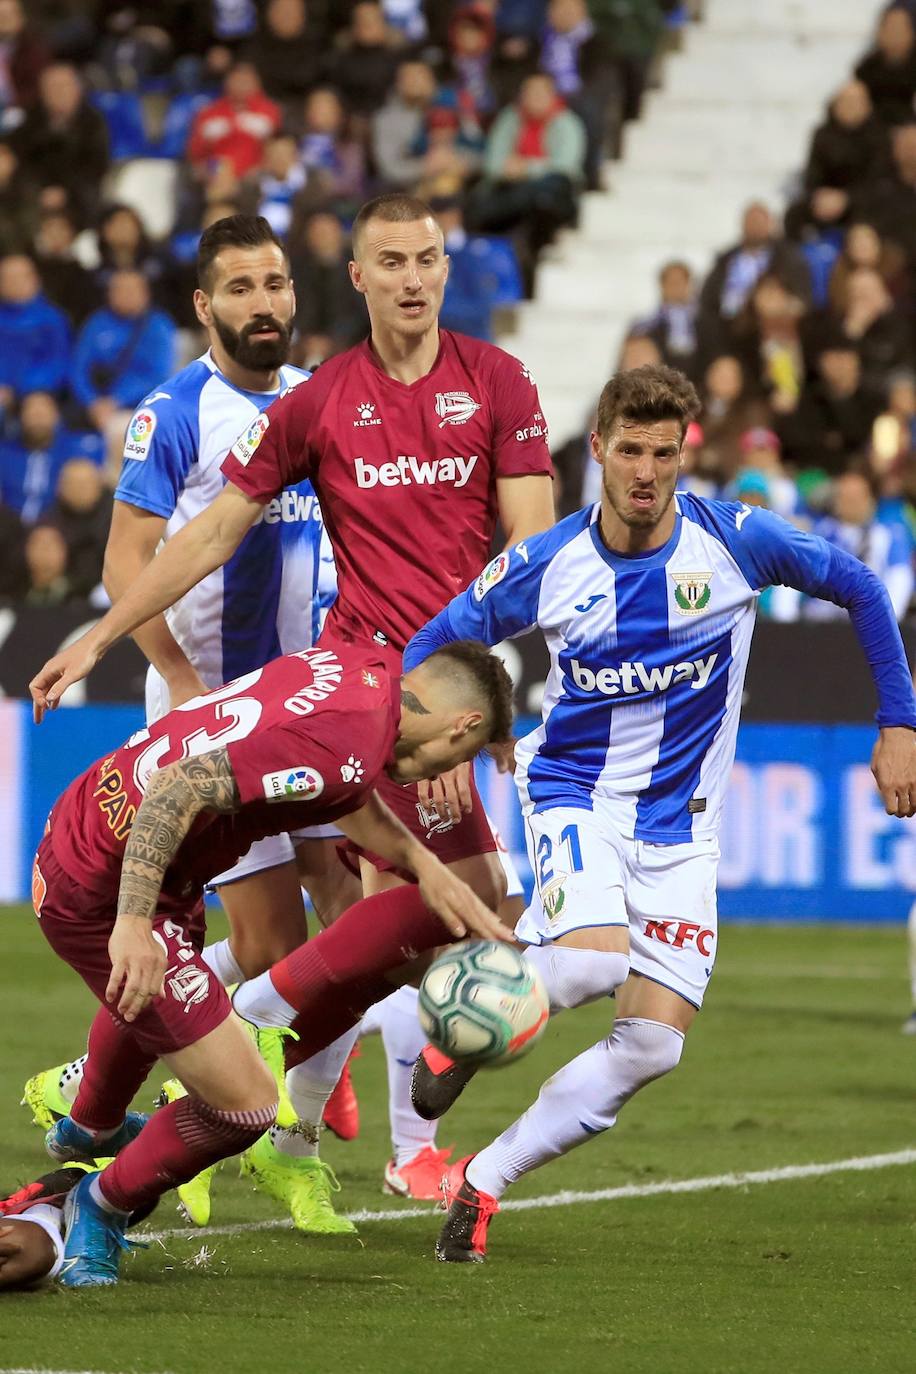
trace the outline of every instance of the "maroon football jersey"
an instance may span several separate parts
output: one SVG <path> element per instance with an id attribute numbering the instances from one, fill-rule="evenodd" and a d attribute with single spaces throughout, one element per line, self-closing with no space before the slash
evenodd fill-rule
<path id="1" fill-rule="evenodd" d="M 226 746 L 238 787 L 242 810 L 231 815 L 201 814 L 166 874 L 162 893 L 183 902 L 195 895 L 206 881 L 233 865 L 257 838 L 332 821 L 362 806 L 393 751 L 400 714 L 399 682 L 374 655 L 335 645 L 335 651 L 312 649 L 279 658 L 223 687 L 193 699 L 142 730 L 71 783 L 51 811 L 50 837 L 56 858 L 76 882 L 94 894 L 116 899 L 125 844 L 150 775 L 168 763 Z"/>
<path id="2" fill-rule="evenodd" d="M 231 449 L 222 467 L 226 478 L 251 497 L 264 503 L 285 487 L 308 477 L 316 488 L 337 564 L 339 592 L 326 624 L 331 636 L 369 640 L 379 631 L 398 649 L 477 575 L 489 559 L 497 515 L 496 478 L 505 476 L 552 473 L 546 427 L 534 381 L 521 362 L 490 344 L 442 330 L 439 354 L 430 374 L 409 385 L 386 375 L 367 341 L 323 364 L 309 383 L 290 392 L 261 413 Z"/>

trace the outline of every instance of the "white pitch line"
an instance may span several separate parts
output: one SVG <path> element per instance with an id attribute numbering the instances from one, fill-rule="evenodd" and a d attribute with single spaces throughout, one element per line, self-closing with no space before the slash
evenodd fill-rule
<path id="1" fill-rule="evenodd" d="M 845 1172 L 869 1171 L 916 1163 L 916 1147 L 885 1154 L 856 1157 L 816 1164 L 793 1165 L 744 1173 L 731 1173 L 681 1180 L 670 1180 L 646 1184 L 633 1184 L 585 1192 L 567 1190 L 534 1198 L 509 1200 L 500 1205 L 504 1211 L 538 1210 L 576 1205 L 743 1187 L 812 1178 Z M 290 1219 L 272 1219 L 263 1221 L 213 1227 L 168 1229 L 146 1234 L 143 1239 L 155 1241 L 222 1236 L 269 1230 L 291 1229 Z M 354 1223 L 386 1222 L 442 1215 L 438 1208 L 430 1206 L 395 1209 L 353 1211 L 345 1214 Z"/>

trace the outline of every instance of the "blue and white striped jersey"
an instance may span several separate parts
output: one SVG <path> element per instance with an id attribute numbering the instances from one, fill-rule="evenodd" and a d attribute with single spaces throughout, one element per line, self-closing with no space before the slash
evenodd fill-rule
<path id="1" fill-rule="evenodd" d="M 779 581 L 847 606 L 871 664 L 880 698 L 879 724 L 916 726 L 916 703 L 901 639 L 886 593 L 875 576 L 851 555 L 799 530 L 766 510 L 677 494 L 674 534 L 662 547 L 629 557 L 608 550 L 599 533 L 597 504 L 498 555 L 473 584 L 415 636 L 404 653 L 405 671 L 449 640 L 474 637 L 492 645 L 539 625 L 552 657 L 540 726 L 518 744 L 516 779 L 524 808 L 538 811 L 564 805 L 590 809 L 595 795 L 608 800 L 621 835 L 665 845 L 715 835 L 733 760 L 743 687 L 759 590 Z M 807 665 L 798 665 L 800 689 Z"/>
<path id="2" fill-rule="evenodd" d="M 311 484 L 305 480 L 267 503 L 263 515 L 225 565 L 204 579 L 166 613 L 172 633 L 205 682 L 214 686 L 257 668 L 278 655 L 311 646 L 320 628 L 319 566 L 324 522 Z M 310 374 L 288 365 L 280 369 L 281 385 L 274 393 L 248 392 L 235 387 L 219 371 L 209 351 L 148 395 L 133 415 L 126 435 L 123 465 L 115 498 L 166 518 L 168 539 L 213 501 L 226 483 L 219 466 L 233 443 L 247 431 L 256 439 L 260 413 L 284 391 L 305 382 Z M 325 585 L 324 600 L 334 595 Z"/>

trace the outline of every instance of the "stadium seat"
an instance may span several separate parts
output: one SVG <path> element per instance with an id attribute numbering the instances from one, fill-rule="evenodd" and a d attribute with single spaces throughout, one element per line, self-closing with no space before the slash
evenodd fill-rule
<path id="1" fill-rule="evenodd" d="M 178 171 L 176 164 L 168 159 L 143 157 L 133 159 L 114 169 L 108 180 L 107 195 L 134 208 L 153 238 L 162 238 L 172 230 L 175 217 L 175 193 Z"/>

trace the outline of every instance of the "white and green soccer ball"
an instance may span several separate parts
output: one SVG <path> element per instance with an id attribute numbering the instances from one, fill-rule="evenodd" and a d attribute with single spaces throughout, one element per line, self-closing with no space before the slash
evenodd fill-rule
<path id="1" fill-rule="evenodd" d="M 451 1058 L 490 1066 L 508 1063 L 527 1052 L 542 1035 L 549 1016 L 548 996 L 540 975 L 514 946 L 496 941 L 468 941 L 451 947 L 430 966 L 419 987 L 419 1020 L 431 1043 Z"/>

